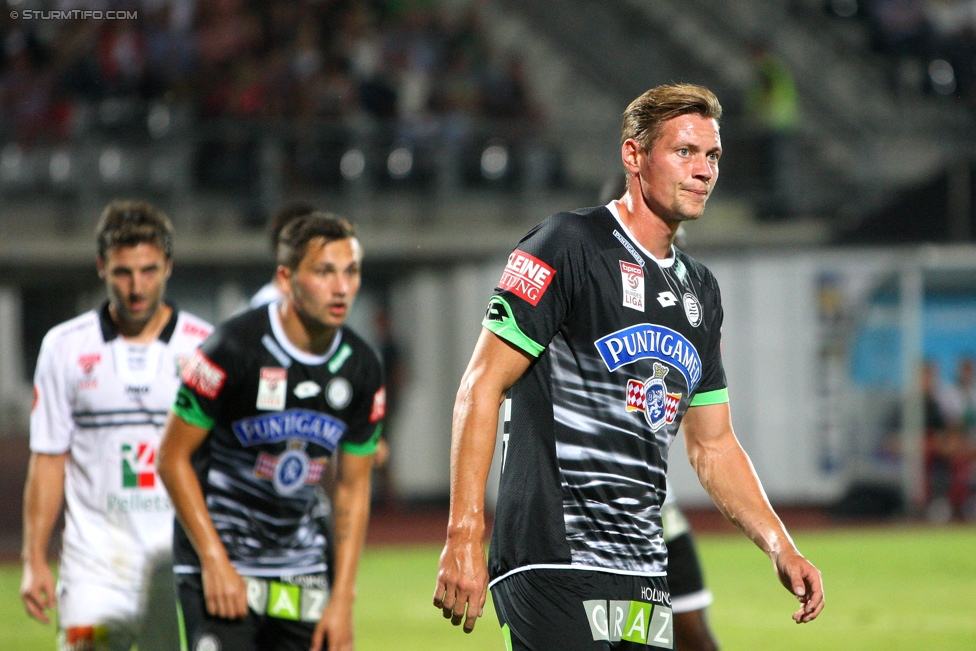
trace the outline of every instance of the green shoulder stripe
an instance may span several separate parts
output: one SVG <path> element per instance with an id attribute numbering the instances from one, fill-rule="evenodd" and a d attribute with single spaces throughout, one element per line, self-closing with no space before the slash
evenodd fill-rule
<path id="1" fill-rule="evenodd" d="M 502 298 L 494 295 L 489 301 L 488 307 L 482 325 L 496 335 L 534 357 L 538 357 L 543 352 L 545 348 L 531 339 L 521 331 L 513 317 L 509 304 Z"/>
<path id="2" fill-rule="evenodd" d="M 383 427 L 381 422 L 377 426 L 373 434 L 366 442 L 360 443 L 343 442 L 339 445 L 343 451 L 358 456 L 369 456 L 376 452 Z"/>
<path id="3" fill-rule="evenodd" d="M 729 402 L 728 388 L 724 388 L 717 390 L 695 394 L 690 401 L 689 406 L 704 406 Z"/>
<path id="4" fill-rule="evenodd" d="M 343 343 L 335 354 L 329 361 L 327 365 L 330 372 L 336 374 L 348 358 L 353 353 L 352 348 L 348 343 Z"/>
<path id="5" fill-rule="evenodd" d="M 181 386 L 178 391 L 172 411 L 189 424 L 208 430 L 212 428 L 214 424 L 214 420 L 205 414 L 201 408 L 194 394 L 188 390 L 185 386 Z"/>

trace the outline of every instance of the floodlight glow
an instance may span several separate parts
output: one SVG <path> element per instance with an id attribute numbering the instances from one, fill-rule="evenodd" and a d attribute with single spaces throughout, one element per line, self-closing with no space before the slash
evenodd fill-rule
<path id="1" fill-rule="evenodd" d="M 482 153 L 480 163 L 482 175 L 489 180 L 498 180 L 505 176 L 509 166 L 509 153 L 507 148 L 503 145 L 496 144 L 486 147 Z"/>
<path id="2" fill-rule="evenodd" d="M 398 147 L 390 152 L 387 161 L 387 169 L 391 177 L 398 180 L 406 178 L 412 170 L 413 166 L 413 155 L 411 151 L 405 147 Z"/>
<path id="3" fill-rule="evenodd" d="M 350 149 L 344 153 L 340 160 L 340 172 L 343 178 L 347 181 L 354 181 L 361 177 L 365 170 L 366 166 L 366 161 L 365 156 L 361 150 L 357 149 Z"/>

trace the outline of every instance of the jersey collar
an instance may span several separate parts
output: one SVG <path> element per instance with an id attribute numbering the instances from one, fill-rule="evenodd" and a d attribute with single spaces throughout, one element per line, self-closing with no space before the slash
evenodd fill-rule
<path id="1" fill-rule="evenodd" d="M 98 312 L 100 327 L 103 339 L 107 343 L 113 340 L 119 336 L 118 328 L 112 319 L 109 308 L 109 301 L 105 300 Z M 175 331 L 178 318 L 178 308 L 171 302 L 167 301 L 164 303 L 172 309 L 171 317 L 157 338 L 161 343 L 168 344 L 172 336 Z"/>
<path id="2" fill-rule="evenodd" d="M 322 356 L 309 353 L 300 349 L 289 340 L 282 325 L 278 308 L 281 301 L 273 301 L 268 306 L 268 313 L 271 327 L 274 337 L 285 352 L 294 359 L 303 364 L 310 366 L 321 365 L 332 357 L 340 345 L 342 338 L 342 327 L 337 328 L 329 349 Z"/>
<path id="3" fill-rule="evenodd" d="M 662 268 L 669 268 L 674 264 L 676 257 L 676 252 L 672 243 L 669 248 L 669 256 L 663 259 L 658 259 L 639 243 L 623 222 L 613 199 L 606 206 L 625 235 L 631 242 L 635 246 L 653 260 Z"/>

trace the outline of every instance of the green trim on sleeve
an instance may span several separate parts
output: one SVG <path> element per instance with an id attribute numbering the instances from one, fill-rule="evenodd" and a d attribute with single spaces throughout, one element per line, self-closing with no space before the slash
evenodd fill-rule
<path id="1" fill-rule="evenodd" d="M 544 351 L 545 347 L 535 342 L 522 332 L 512 316 L 512 310 L 507 302 L 499 296 L 493 296 L 489 301 L 488 307 L 482 325 L 496 335 L 536 358 Z"/>
<path id="2" fill-rule="evenodd" d="M 358 456 L 368 456 L 374 454 L 378 448 L 379 441 L 383 427 L 382 423 L 377 425 L 373 434 L 367 441 L 362 443 L 343 442 L 339 444 L 343 451 Z"/>
<path id="3" fill-rule="evenodd" d="M 689 406 L 704 406 L 725 403 L 729 402 L 728 388 L 724 388 L 707 392 L 695 394 L 690 401 Z"/>
<path id="4" fill-rule="evenodd" d="M 175 402 L 172 408 L 172 412 L 188 423 L 209 431 L 213 426 L 215 421 L 203 412 L 194 394 L 184 386 L 181 386 L 178 391 Z"/>

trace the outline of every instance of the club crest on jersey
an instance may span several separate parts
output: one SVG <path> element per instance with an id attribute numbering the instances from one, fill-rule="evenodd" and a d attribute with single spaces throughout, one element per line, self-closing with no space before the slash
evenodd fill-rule
<path id="1" fill-rule="evenodd" d="M 623 292 L 623 306 L 639 311 L 644 312 L 644 282 L 643 269 L 638 265 L 623 261 L 619 261 L 621 273 Z"/>
<path id="2" fill-rule="evenodd" d="M 267 411 L 279 411 L 284 410 L 287 396 L 287 369 L 272 367 L 261 367 L 256 404 L 256 409 Z"/>
<path id="3" fill-rule="evenodd" d="M 655 361 L 652 376 L 645 381 L 629 379 L 627 384 L 626 411 L 642 411 L 652 431 L 657 431 L 663 427 L 674 423 L 682 394 L 669 392 L 667 385 L 664 379 L 670 370 L 664 365 Z"/>
<path id="4" fill-rule="evenodd" d="M 507 290 L 518 296 L 533 306 L 537 305 L 548 288 L 555 274 L 555 270 L 543 261 L 521 250 L 516 250 L 511 253 L 498 285 L 502 289 Z"/>
<path id="5" fill-rule="evenodd" d="M 351 402 L 353 395 L 353 391 L 352 386 L 349 381 L 342 377 L 334 377 L 328 384 L 326 390 L 326 396 L 328 404 L 334 409 L 341 410 L 347 407 Z"/>
<path id="6" fill-rule="evenodd" d="M 142 489 L 155 487 L 155 465 L 156 449 L 151 443 L 123 443 L 121 447 L 122 473 L 122 488 L 133 488 Z"/>
<path id="7" fill-rule="evenodd" d="M 305 444 L 300 441 L 289 441 L 288 449 L 278 457 L 264 452 L 259 454 L 254 469 L 254 473 L 257 477 L 271 480 L 277 492 L 282 495 L 292 495 L 305 485 L 318 483 L 321 479 L 326 459 L 310 459 L 304 450 Z"/>
<path id="8" fill-rule="evenodd" d="M 702 307 L 699 301 L 695 295 L 690 293 L 685 293 L 682 300 L 684 310 L 689 322 L 693 327 L 697 327 L 702 322 Z"/>

